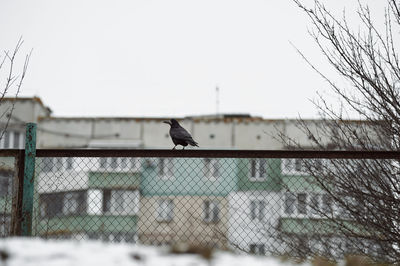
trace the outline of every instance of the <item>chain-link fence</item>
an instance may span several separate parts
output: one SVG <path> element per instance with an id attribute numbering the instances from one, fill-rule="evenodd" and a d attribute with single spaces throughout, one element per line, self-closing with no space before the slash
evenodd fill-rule
<path id="1" fill-rule="evenodd" d="M 286 152 L 283 157 L 269 152 L 242 153 L 225 151 L 197 155 L 195 151 L 162 151 L 148 151 L 145 155 L 132 151 L 108 152 L 97 150 L 75 152 L 69 151 L 48 153 L 39 151 L 36 160 L 32 231 L 33 235 L 46 238 L 99 239 L 106 241 L 137 243 L 153 245 L 166 245 L 183 242 L 191 244 L 265 255 L 286 255 L 303 257 L 316 254 L 338 259 L 347 254 L 366 254 L 376 257 L 387 258 L 396 248 L 396 240 L 384 235 L 382 230 L 373 223 L 375 215 L 381 215 L 382 207 L 388 205 L 389 215 L 394 219 L 399 215 L 397 190 L 397 159 L 373 159 L 325 158 L 321 154 L 309 152 L 304 157 L 298 152 Z M 392 194 L 391 202 L 384 202 L 375 210 L 370 202 L 385 200 L 378 197 L 367 200 L 366 196 L 381 194 L 381 185 L 373 182 L 390 176 L 385 193 Z M 352 185 L 361 187 L 356 178 L 362 180 L 371 179 L 360 191 L 365 194 L 359 195 L 350 189 Z M 343 185 L 342 177 L 347 177 L 352 182 L 347 189 Z M 389 230 L 399 230 L 395 223 Z"/>
<path id="2" fill-rule="evenodd" d="M 19 184 L 18 179 L 19 167 L 20 167 L 19 163 L 23 158 L 23 151 L 19 150 L 0 150 L 0 238 L 11 236 L 9 235 L 17 235 L 16 230 L 18 230 L 18 225 L 19 217 L 17 217 L 17 212 L 21 204 L 18 201 L 18 197 L 17 197 L 19 189 L 18 184 Z"/>
<path id="3" fill-rule="evenodd" d="M 12 207 L 14 175 L 15 174 L 14 167 L 14 157 L 2 157 L 0 160 L 0 237 L 5 237 L 11 234 L 11 223 Z"/>

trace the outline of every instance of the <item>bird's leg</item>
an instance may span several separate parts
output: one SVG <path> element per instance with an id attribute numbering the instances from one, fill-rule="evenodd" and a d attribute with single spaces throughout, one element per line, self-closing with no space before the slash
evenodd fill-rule
<path id="1" fill-rule="evenodd" d="M 171 149 L 174 150 L 175 150 L 176 146 L 176 145 Z"/>
<path id="2" fill-rule="evenodd" d="M 186 149 L 185 148 L 185 146 L 183 146 L 182 150 Z"/>

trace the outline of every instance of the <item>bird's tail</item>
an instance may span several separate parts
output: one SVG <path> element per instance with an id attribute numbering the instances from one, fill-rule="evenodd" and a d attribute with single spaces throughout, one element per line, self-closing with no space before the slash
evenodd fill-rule
<path id="1" fill-rule="evenodd" d="M 195 146 L 199 147 L 197 142 L 193 140 L 192 140 L 188 143 L 192 146 Z"/>

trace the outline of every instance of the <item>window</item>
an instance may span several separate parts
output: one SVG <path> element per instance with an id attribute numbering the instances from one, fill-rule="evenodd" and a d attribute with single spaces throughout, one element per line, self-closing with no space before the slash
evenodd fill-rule
<path id="1" fill-rule="evenodd" d="M 3 136 L 4 138 L 4 148 L 10 148 L 10 143 L 11 133 L 9 132 L 5 132 Z"/>
<path id="2" fill-rule="evenodd" d="M 159 221 L 163 221 L 167 222 L 172 221 L 173 217 L 173 213 L 174 207 L 173 201 L 170 199 L 161 199 L 158 201 L 157 220 Z"/>
<path id="3" fill-rule="evenodd" d="M 72 214 L 77 213 L 78 209 L 78 194 L 76 193 L 66 193 L 64 197 L 63 212 L 65 214 Z"/>
<path id="4" fill-rule="evenodd" d="M 300 158 L 296 158 L 298 159 L 293 159 L 294 161 L 294 174 L 301 175 L 308 175 L 310 171 L 309 171 L 312 164 L 313 163 L 308 160 L 307 160 Z M 312 167 L 311 169 L 313 169 Z"/>
<path id="5" fill-rule="evenodd" d="M 45 201 L 40 201 L 39 205 L 39 209 L 40 217 L 42 217 L 42 218 L 47 216 L 47 211 L 48 207 L 47 206 L 47 202 Z"/>
<path id="6" fill-rule="evenodd" d="M 333 206 L 332 197 L 328 194 L 323 194 L 322 197 L 322 211 L 327 215 L 332 214 L 333 210 Z"/>
<path id="7" fill-rule="evenodd" d="M 252 200 L 250 203 L 250 217 L 252 221 L 259 220 L 257 221 L 262 221 L 264 217 L 264 214 L 265 202 L 261 200 Z"/>
<path id="8" fill-rule="evenodd" d="M 171 158 L 160 158 L 159 161 L 159 175 L 161 179 L 172 179 L 174 176 L 174 168 L 173 159 Z"/>
<path id="9" fill-rule="evenodd" d="M 321 195 L 319 194 L 317 194 L 313 193 L 315 194 L 310 194 L 310 200 L 309 205 L 310 213 L 314 215 L 320 215 L 321 213 L 320 207 Z"/>
<path id="10" fill-rule="evenodd" d="M 267 176 L 267 161 L 264 159 L 251 159 L 250 162 L 250 181 L 262 181 L 266 180 Z"/>
<path id="11" fill-rule="evenodd" d="M 265 245 L 263 244 L 250 244 L 249 247 L 249 252 L 252 254 L 261 255 L 265 255 Z"/>
<path id="12" fill-rule="evenodd" d="M 113 169 L 117 169 L 118 167 L 118 158 L 113 157 L 111 158 L 110 159 L 110 168 Z"/>
<path id="13" fill-rule="evenodd" d="M 101 170 L 112 171 L 119 171 L 130 172 L 135 171 L 135 172 L 139 170 L 139 162 L 138 158 L 118 157 L 100 157 L 99 160 L 99 167 Z"/>
<path id="14" fill-rule="evenodd" d="M 293 215 L 306 215 L 309 217 L 323 217 L 326 215 L 333 215 L 337 216 L 344 215 L 334 204 L 333 200 L 331 196 L 327 194 L 311 193 L 296 193 L 286 192 L 284 200 L 284 214 L 292 216 Z M 347 197 L 344 197 L 347 202 L 351 202 L 351 199 Z M 347 216 L 343 216 L 342 218 Z"/>
<path id="15" fill-rule="evenodd" d="M 66 169 L 69 170 L 73 169 L 73 159 L 72 157 L 68 157 L 67 159 L 66 157 Z"/>
<path id="16" fill-rule="evenodd" d="M 0 140 L 0 148 L 3 149 L 22 149 L 24 146 L 24 134 L 20 133 L 22 132 L 14 131 L 6 131 Z"/>
<path id="17" fill-rule="evenodd" d="M 71 157 L 54 157 L 52 158 L 48 157 L 44 157 L 42 161 L 42 171 L 47 173 L 50 172 L 59 172 L 67 170 L 73 170 L 73 158 Z"/>
<path id="18" fill-rule="evenodd" d="M 103 203 L 102 205 L 103 213 L 109 213 L 111 209 L 111 190 L 104 190 L 103 193 Z"/>
<path id="19" fill-rule="evenodd" d="M 54 167 L 55 165 L 55 169 L 52 171 L 59 171 L 63 170 L 64 166 L 64 158 L 53 158 L 53 159 L 55 162 Z"/>
<path id="20" fill-rule="evenodd" d="M 325 160 L 319 159 L 314 159 L 313 162 L 313 169 L 317 170 L 315 171 L 320 171 L 324 170 L 324 166 L 326 166 L 326 164 L 327 164 Z"/>
<path id="21" fill-rule="evenodd" d="M 368 203 L 364 202 L 360 199 L 357 199 L 353 197 L 349 196 L 343 196 L 342 194 L 341 199 L 343 200 L 342 204 L 341 202 L 335 202 L 335 212 L 336 216 L 341 218 L 343 219 L 347 219 L 352 218 L 352 211 L 356 212 L 360 214 L 364 214 L 369 211 L 367 210 L 370 208 L 366 208 L 368 205 Z M 368 206 L 371 207 L 373 206 Z"/>
<path id="22" fill-rule="evenodd" d="M 296 172 L 301 172 L 303 169 L 303 160 L 301 159 L 294 159 L 294 168 Z"/>
<path id="23" fill-rule="evenodd" d="M 7 171 L 3 172 L 0 172 L 0 197 L 6 197 L 4 196 L 12 197 L 12 172 L 8 172 Z"/>
<path id="24" fill-rule="evenodd" d="M 103 190 L 103 201 L 102 205 L 103 213 L 117 215 L 132 215 L 138 213 L 139 203 L 139 196 L 137 190 Z"/>
<path id="25" fill-rule="evenodd" d="M 120 165 L 123 170 L 124 169 L 128 168 L 128 164 L 129 166 L 128 161 L 129 158 L 124 158 L 126 157 L 122 158 L 121 159 Z"/>
<path id="26" fill-rule="evenodd" d="M 108 164 L 107 163 L 107 158 L 103 157 L 102 156 L 99 160 L 101 170 L 102 169 L 106 169 Z"/>
<path id="27" fill-rule="evenodd" d="M 215 201 L 205 200 L 203 205 L 204 215 L 204 221 L 207 222 L 218 222 L 219 220 L 219 205 L 218 201 Z"/>
<path id="28" fill-rule="evenodd" d="M 67 215 L 72 214 L 79 214 L 84 212 L 85 196 L 85 192 L 68 192 L 64 194 L 63 203 L 63 214 Z"/>
<path id="29" fill-rule="evenodd" d="M 303 193 L 299 193 L 298 195 L 297 193 L 297 208 L 298 214 L 307 214 L 307 194 Z"/>
<path id="30" fill-rule="evenodd" d="M 51 193 L 47 194 L 40 194 L 39 198 L 40 210 L 43 219 L 45 217 L 51 218 L 62 214 L 63 208 L 63 197 L 64 197 L 63 193 Z"/>
<path id="31" fill-rule="evenodd" d="M 0 216 L 0 237 L 9 237 L 11 229 L 11 217 L 9 214 L 1 213 Z"/>
<path id="32" fill-rule="evenodd" d="M 117 191 L 112 191 L 111 198 L 112 202 L 111 207 L 112 212 L 116 214 L 121 214 L 124 212 L 125 202 L 124 195 L 124 191 L 120 190 L 115 190 Z"/>
<path id="33" fill-rule="evenodd" d="M 43 172 L 51 172 L 53 168 L 54 163 L 53 162 L 53 158 L 51 158 L 45 157 L 47 158 L 43 158 L 43 163 L 42 161 L 43 167 L 42 166 Z"/>
<path id="34" fill-rule="evenodd" d="M 321 171 L 323 170 L 326 163 L 323 159 L 307 159 L 298 158 L 294 159 L 283 159 L 281 165 L 282 169 L 282 173 L 286 175 L 309 175 L 311 170 L 311 172 Z"/>
<path id="35" fill-rule="evenodd" d="M 218 178 L 220 174 L 219 171 L 219 161 L 216 159 L 205 158 L 204 161 L 204 173 L 205 177 L 209 179 L 214 180 Z"/>
<path id="36" fill-rule="evenodd" d="M 126 158 L 127 160 L 128 168 L 130 168 L 130 171 L 138 172 L 140 169 L 141 164 L 140 163 L 139 158 L 135 158 L 131 157 L 130 158 Z"/>
<path id="37" fill-rule="evenodd" d="M 286 193 L 285 196 L 285 208 L 284 210 L 285 214 L 293 214 L 295 212 L 295 208 L 296 198 L 295 194 L 291 193 Z"/>
<path id="38" fill-rule="evenodd" d="M 20 146 L 20 135 L 22 135 L 18 132 L 14 132 L 13 143 L 13 148 L 19 148 Z"/>

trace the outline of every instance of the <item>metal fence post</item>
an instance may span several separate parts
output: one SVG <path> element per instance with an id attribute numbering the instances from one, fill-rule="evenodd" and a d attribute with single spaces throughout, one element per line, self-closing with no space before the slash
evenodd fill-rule
<path id="1" fill-rule="evenodd" d="M 24 162 L 25 158 L 24 150 L 20 150 L 18 154 L 15 158 L 15 168 L 17 172 L 14 178 L 15 178 L 13 190 L 12 209 L 11 224 L 11 228 L 10 235 L 15 236 L 21 236 L 21 219 L 22 197 L 23 188 L 24 170 Z"/>
<path id="2" fill-rule="evenodd" d="M 34 187 L 35 158 L 36 156 L 36 123 L 28 123 L 26 126 L 25 156 L 23 187 L 22 202 L 21 236 L 31 236 L 32 232 L 33 201 Z"/>

